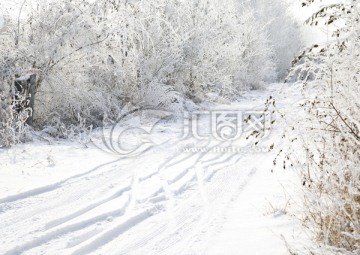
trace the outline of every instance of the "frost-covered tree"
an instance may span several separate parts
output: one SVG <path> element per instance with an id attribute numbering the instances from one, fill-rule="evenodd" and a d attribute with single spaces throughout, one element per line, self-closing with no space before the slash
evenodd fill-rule
<path id="1" fill-rule="evenodd" d="M 109 119 L 116 120 L 124 108 L 139 107 L 148 105 L 181 111 L 183 107 L 183 100 L 209 99 L 209 93 L 218 94 L 218 99 L 234 99 L 245 89 L 258 88 L 275 75 L 276 67 L 274 45 L 269 38 L 269 27 L 259 20 L 257 11 L 245 1 L 240 6 L 236 0 L 217 1 L 213 0 L 180 1 L 176 0 L 96 1 L 66 0 L 26 0 L 16 15 L 7 15 L 6 32 L 0 34 L 0 71 L 2 79 L 0 90 L 5 93 L 11 89 L 15 75 L 21 75 L 32 72 L 37 74 L 35 124 L 41 127 L 50 125 L 65 131 L 69 125 L 74 125 L 81 119 L 86 119 L 89 124 L 102 125 L 103 116 Z M 3 14 L 9 11 L 4 7 Z"/>
<path id="2" fill-rule="evenodd" d="M 266 0 L 245 0 L 255 11 L 256 18 L 259 20 L 266 29 L 268 34 L 268 39 L 273 50 L 273 60 L 275 64 L 275 72 L 273 76 L 269 76 L 267 80 L 284 80 L 291 68 L 291 63 L 295 56 L 297 56 L 303 45 L 299 25 L 295 19 L 291 15 L 289 11 L 289 4 L 283 0 L 279 0 L 270 2 Z"/>
<path id="3" fill-rule="evenodd" d="M 359 100 L 360 60 L 360 4 L 353 0 L 347 0 L 340 3 L 323 6 L 308 19 L 307 23 L 315 26 L 320 25 L 325 26 L 329 32 L 329 42 L 324 45 L 314 45 L 305 51 L 297 60 L 298 64 L 294 68 L 293 73 L 298 75 L 299 81 L 303 84 L 305 94 L 307 98 L 302 105 L 307 112 L 306 119 L 300 122 L 296 127 L 298 138 L 302 140 L 304 150 L 303 159 L 299 161 L 305 164 L 304 171 L 302 172 L 305 196 L 306 214 L 306 221 L 316 233 L 318 239 L 322 244 L 324 250 L 336 251 L 342 254 L 359 254 L 360 250 L 360 108 Z M 311 5 L 314 1 L 303 1 L 304 6 Z"/>
<path id="4" fill-rule="evenodd" d="M 8 33 L 2 36 L 5 40 L 1 41 L 1 55 L 4 60 L 2 69 L 8 72 L 2 76 L 12 78 L 15 74 L 20 75 L 32 72 L 37 74 L 36 96 L 37 100 L 37 119 L 43 123 L 50 114 L 56 111 L 64 118 L 72 118 L 73 112 L 79 106 L 73 103 L 89 99 L 81 95 L 91 87 L 86 87 L 82 78 L 85 71 L 82 67 L 89 64 L 92 60 L 94 51 L 108 36 L 96 23 L 96 16 L 91 13 L 90 5 L 85 2 L 75 5 L 74 1 L 49 1 L 33 2 L 29 1 L 24 3 L 17 19 L 7 19 L 7 26 Z M 83 107 L 87 106 L 83 102 Z"/>

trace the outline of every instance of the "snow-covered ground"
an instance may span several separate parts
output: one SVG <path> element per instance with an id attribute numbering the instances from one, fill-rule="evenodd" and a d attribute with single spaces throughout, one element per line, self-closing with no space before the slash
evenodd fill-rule
<path id="1" fill-rule="evenodd" d="M 296 171 L 291 169 L 283 170 L 282 166 L 274 167 L 274 157 L 283 145 L 280 139 L 284 131 L 284 123 L 277 119 L 271 128 L 271 132 L 257 146 L 261 148 L 254 149 L 252 139 L 241 138 L 237 143 L 226 141 L 220 142 L 215 139 L 198 140 L 193 137 L 181 138 L 181 127 L 170 122 L 162 122 L 149 139 L 153 142 L 136 155 L 128 155 L 106 151 L 107 135 L 102 142 L 100 132 L 95 130 L 93 142 L 85 145 L 77 142 L 45 140 L 37 137 L 34 142 L 0 150 L 0 254 L 146 254 L 260 254 L 273 255 L 290 254 L 289 248 L 301 250 L 302 244 L 308 240 L 300 221 L 291 214 L 299 208 L 298 190 L 300 183 Z M 289 85 L 271 84 L 263 91 L 248 92 L 240 101 L 229 106 L 214 106 L 214 110 L 251 111 L 264 109 L 265 101 L 271 96 L 275 99 L 279 111 L 292 111 L 296 117 L 296 104 L 301 97 L 297 89 Z M 220 152 L 212 149 L 220 147 L 240 147 L 242 151 Z M 197 124 L 204 130 L 208 124 L 204 119 Z M 268 151 L 273 144 L 274 150 Z"/>

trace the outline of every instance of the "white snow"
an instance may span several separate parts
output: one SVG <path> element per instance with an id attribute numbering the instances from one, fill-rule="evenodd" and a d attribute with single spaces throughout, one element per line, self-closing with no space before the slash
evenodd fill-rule
<path id="1" fill-rule="evenodd" d="M 220 145 L 214 140 L 199 142 L 192 138 L 182 139 L 178 123 L 164 123 L 150 139 L 157 141 L 135 156 L 106 153 L 90 143 L 87 147 L 76 142 L 62 141 L 46 142 L 40 139 L 8 149 L 0 149 L 0 254 L 166 254 L 259 254 L 274 255 L 289 254 L 289 249 L 301 249 L 301 244 L 308 240 L 300 221 L 291 214 L 299 207 L 298 188 L 300 184 L 296 171 L 291 169 L 273 168 L 273 158 L 282 145 L 280 141 L 284 127 L 280 121 L 276 123 L 262 145 L 267 148 L 274 143 L 276 149 L 270 152 L 246 153 L 183 152 L 181 147 L 192 143 L 209 148 Z M 300 97 L 296 89 L 289 85 L 273 84 L 263 91 L 248 92 L 239 102 L 226 107 L 218 105 L 214 109 L 245 110 L 261 110 L 268 96 L 276 97 L 278 109 L 292 111 Z M 239 146 L 250 149 L 250 142 L 244 139 L 237 144 L 226 142 L 220 146 Z M 100 139 L 99 133 L 95 133 L 94 139 Z"/>

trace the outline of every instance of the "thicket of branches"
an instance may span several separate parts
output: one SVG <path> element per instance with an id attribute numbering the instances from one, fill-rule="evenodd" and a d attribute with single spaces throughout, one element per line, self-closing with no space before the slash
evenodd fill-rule
<path id="1" fill-rule="evenodd" d="M 278 13 L 286 11 L 286 6 L 282 4 L 272 4 L 277 11 L 268 10 L 268 15 L 258 12 L 255 1 L 245 0 L 241 1 L 193 0 L 189 1 L 167 0 L 158 0 L 150 1 L 140 0 L 114 1 L 110 0 L 92 1 L 68 0 L 29 0 L 24 2 L 16 14 L 10 13 L 6 6 L 1 7 L 6 23 L 0 34 L 0 93 L 3 98 L 10 98 L 15 75 L 23 75 L 29 73 L 37 73 L 36 99 L 34 115 L 36 127 L 51 127 L 66 136 L 65 130 L 72 125 L 77 125 L 79 118 L 94 126 L 101 126 L 104 118 L 115 120 L 122 114 L 123 109 L 148 105 L 180 111 L 184 108 L 183 104 L 184 100 L 211 100 L 210 93 L 219 95 L 218 100 L 232 100 L 244 90 L 262 87 L 265 82 L 276 79 L 279 68 L 284 72 L 286 68 L 279 62 L 289 61 L 298 49 L 294 47 L 291 53 L 280 57 L 281 61 L 275 55 L 279 50 L 274 45 L 286 39 L 271 35 L 271 31 L 283 30 L 296 35 L 297 26 L 287 15 L 277 17 Z M 6 112 L 10 106 L 2 100 L 2 107 Z M 297 45 L 300 40 L 287 43 Z M 259 20 L 259 15 L 267 17 Z M 8 123 L 3 117 L 1 121 Z"/>
<path id="2" fill-rule="evenodd" d="M 296 137 L 291 141 L 300 140 L 304 154 L 295 160 L 304 167 L 302 174 L 303 179 L 306 222 L 316 234 L 317 239 L 321 244 L 324 254 L 360 254 L 360 103 L 359 99 L 360 93 L 359 83 L 360 79 L 360 4 L 353 0 L 342 1 L 342 3 L 324 6 L 306 21 L 311 25 L 326 25 L 331 36 L 328 43 L 324 45 L 315 45 L 306 50 L 297 60 L 298 64 L 293 70 L 293 74 L 297 74 L 304 87 L 306 98 L 302 105 L 307 114 L 305 118 L 295 127 Z M 298 156 L 300 153 L 293 152 L 287 157 Z M 303 2 L 303 6 L 310 5 L 314 1 Z"/>

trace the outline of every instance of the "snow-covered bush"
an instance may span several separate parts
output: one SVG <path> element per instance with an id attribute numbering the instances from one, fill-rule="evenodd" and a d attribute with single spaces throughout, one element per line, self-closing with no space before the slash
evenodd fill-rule
<path id="1" fill-rule="evenodd" d="M 204 98 L 207 93 L 214 92 L 227 96 L 237 94 L 240 88 L 258 87 L 270 73 L 274 72 L 272 59 L 273 53 L 267 39 L 267 32 L 254 16 L 253 11 L 249 9 L 245 11 L 235 7 L 232 0 L 220 5 L 217 1 L 207 1 L 203 0 L 191 1 L 151 1 L 128 4 L 124 4 L 117 9 L 127 9 L 128 16 L 124 22 L 131 23 L 134 30 L 124 34 L 135 36 L 126 40 L 126 57 L 122 51 L 112 54 L 117 63 L 122 63 L 123 72 L 131 83 L 126 86 L 128 93 L 133 93 L 128 97 L 137 103 L 143 102 L 141 96 L 149 84 L 161 86 L 171 86 L 182 95 L 188 97 Z M 130 30 L 125 26 L 121 31 Z M 160 93 L 159 97 L 166 96 Z M 163 91 L 160 87 L 158 91 Z"/>
<path id="2" fill-rule="evenodd" d="M 13 127 L 13 111 L 7 101 L 4 97 L 0 99 L 0 147 L 8 146 L 12 144 L 16 143 L 16 133 Z"/>
<path id="3" fill-rule="evenodd" d="M 58 120 L 65 127 L 78 124 L 78 115 L 87 120 L 88 125 L 101 126 L 104 116 L 115 121 L 119 116 L 123 107 L 131 105 L 135 107 L 151 105 L 156 101 L 159 107 L 165 106 L 181 112 L 182 101 L 186 98 L 197 101 L 204 99 L 211 100 L 214 93 L 219 95 L 218 99 L 235 99 L 243 90 L 261 87 L 265 82 L 276 76 L 277 62 L 275 58 L 274 43 L 269 38 L 269 30 L 270 26 L 259 20 L 255 7 L 247 4 L 248 0 L 238 1 L 193 0 L 183 1 L 172 0 L 136 1 L 105 1 L 26 0 L 22 6 L 19 15 L 8 15 L 6 32 L 0 35 L 0 54 L 6 63 L 7 77 L 12 79 L 14 74 L 35 73 L 37 77 L 35 112 L 35 125 L 40 127 L 49 126 L 49 116 L 58 116 Z"/>
<path id="4" fill-rule="evenodd" d="M 360 250 L 360 106 L 359 102 L 360 92 L 360 49 L 360 4 L 352 0 L 347 0 L 342 3 L 324 6 L 309 19 L 308 23 L 314 25 L 325 24 L 332 33 L 331 40 L 325 45 L 315 45 L 307 50 L 298 60 L 300 64 L 294 67 L 293 73 L 299 74 L 300 82 L 303 83 L 306 99 L 302 105 L 307 112 L 306 119 L 299 122 L 295 129 L 299 131 L 296 139 L 300 140 L 304 151 L 303 155 L 295 154 L 300 163 L 304 166 L 302 171 L 306 214 L 305 222 L 316 232 L 318 240 L 325 251 L 335 251 L 341 254 L 359 254 Z M 314 1 L 306 1 L 304 5 L 309 4 Z"/>
<path id="5" fill-rule="evenodd" d="M 248 3 L 252 6 L 255 11 L 255 16 L 262 24 L 266 29 L 268 33 L 268 40 L 273 49 L 273 59 L 275 66 L 275 73 L 268 77 L 269 81 L 278 80 L 284 80 L 291 68 L 291 63 L 295 56 L 297 56 L 303 45 L 299 26 L 294 18 L 290 16 L 289 7 L 289 3 L 283 0 L 272 1 L 271 4 L 266 0 L 248 0 Z"/>
<path id="6" fill-rule="evenodd" d="M 14 110 L 13 103 L 14 103 L 11 97 L 7 94 L 0 92 L 0 147 L 7 147 L 17 143 L 24 142 L 30 139 L 29 131 L 29 127 L 27 126 L 26 121 L 29 115 L 27 111 L 18 112 Z"/>
<path id="7" fill-rule="evenodd" d="M 211 91 L 226 97 L 238 95 L 239 91 L 258 87 L 263 83 L 269 73 L 274 73 L 272 58 L 273 53 L 271 48 L 267 39 L 267 32 L 256 19 L 251 9 L 243 7 L 239 8 L 231 1 L 226 1 L 220 5 L 217 1 L 195 1 L 191 4 L 185 3 L 180 9 L 184 12 L 183 17 L 178 17 L 183 20 L 181 24 L 186 30 L 179 36 L 184 39 L 181 48 L 181 61 L 178 67 L 180 72 L 175 73 L 176 81 L 180 90 L 186 94 L 195 95 L 200 98 Z M 172 19 L 175 15 L 171 15 Z"/>
<path id="8" fill-rule="evenodd" d="M 50 91 L 48 84 L 53 80 L 69 80 L 73 78 L 69 76 L 70 70 L 64 70 L 67 62 L 73 59 L 65 57 L 72 55 L 76 49 L 89 43 L 91 35 L 89 32 L 85 35 L 85 31 L 79 27 L 88 25 L 80 15 L 81 11 L 68 4 L 63 3 L 39 4 L 38 8 L 32 8 L 33 2 L 29 1 L 29 5 L 24 5 L 19 20 L 8 19 L 7 24 L 8 33 L 0 37 L 7 39 L 1 42 L 0 52 L 3 54 L 10 51 L 12 61 L 7 68 L 12 69 L 12 73 L 8 74 L 8 78 L 13 78 L 15 74 L 22 75 L 29 72 L 36 73 L 38 78 L 36 92 L 36 110 L 40 110 L 38 114 L 35 118 L 41 122 L 44 117 L 41 112 L 51 110 L 55 98 L 63 97 L 62 93 L 55 96 L 56 91 Z M 64 92 L 68 92 L 66 86 L 63 86 Z M 77 31 L 82 31 L 82 35 Z"/>
<path id="9" fill-rule="evenodd" d="M 20 94 L 15 95 L 14 79 L 11 77 L 15 77 L 14 73 L 18 67 L 13 65 L 15 56 L 8 52 L 1 52 L 3 53 L 0 57 L 0 147 L 7 147 L 17 143 L 23 142 L 29 140 L 30 138 L 29 128 L 26 122 L 30 114 L 30 110 L 26 107 L 20 108 L 18 106 L 24 103 L 26 99 Z"/>

